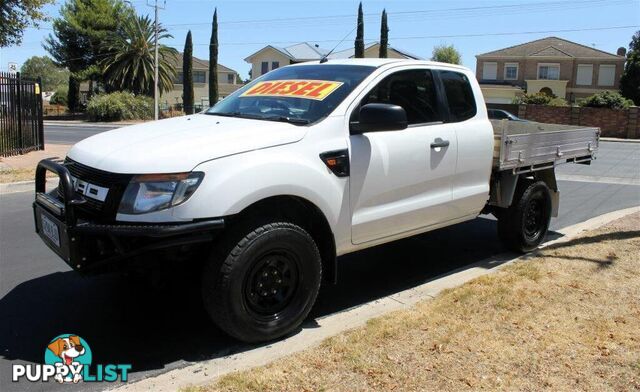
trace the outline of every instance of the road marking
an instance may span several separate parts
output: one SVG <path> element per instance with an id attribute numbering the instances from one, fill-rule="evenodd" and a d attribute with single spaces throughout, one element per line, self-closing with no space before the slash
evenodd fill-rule
<path id="1" fill-rule="evenodd" d="M 625 185 L 631 185 L 640 186 L 640 179 L 628 178 L 614 177 L 592 176 L 576 175 L 572 175 L 558 174 L 555 178 L 559 181 L 572 181 L 577 182 L 600 183 L 610 184 Z"/>

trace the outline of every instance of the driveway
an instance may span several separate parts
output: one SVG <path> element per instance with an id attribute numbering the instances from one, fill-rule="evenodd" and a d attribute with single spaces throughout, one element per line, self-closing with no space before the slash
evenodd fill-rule
<path id="1" fill-rule="evenodd" d="M 250 350 L 256 347 L 235 342 L 214 328 L 201 308 L 195 280 L 182 283 L 177 279 L 163 290 L 131 279 L 115 276 L 81 278 L 50 252 L 33 231 L 31 204 L 34 195 L 30 192 L 0 195 L 0 329 L 0 391 L 97 390 L 113 387 L 113 384 L 89 383 L 62 386 L 42 383 L 11 383 L 11 363 L 42 363 L 47 342 L 60 333 L 77 333 L 89 342 L 96 363 L 129 363 L 133 365 L 131 380 L 138 380 L 195 362 Z M 348 255 L 340 259 L 339 284 L 325 288 L 304 328 L 314 328 L 313 318 L 338 312 L 420 284 L 457 269 L 505 251 L 497 239 L 494 219 L 484 216 L 473 221 Z M 552 221 L 551 230 L 557 230 L 604 213 L 640 204 L 640 180 L 637 175 L 640 164 L 640 144 L 602 142 L 598 160 L 592 166 L 566 165 L 559 168 L 561 199 L 560 216 Z"/>

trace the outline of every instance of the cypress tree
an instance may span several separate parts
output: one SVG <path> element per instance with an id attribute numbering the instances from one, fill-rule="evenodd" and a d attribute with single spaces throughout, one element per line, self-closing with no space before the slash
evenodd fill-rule
<path id="1" fill-rule="evenodd" d="M 194 93 L 192 69 L 192 52 L 193 54 L 192 35 L 190 30 L 189 30 L 186 38 L 183 56 L 183 103 L 185 114 L 194 114 Z"/>
<path id="2" fill-rule="evenodd" d="M 381 21 L 381 34 L 379 50 L 379 58 L 387 58 L 388 40 L 388 33 L 389 31 L 387 21 L 387 17 L 386 10 L 383 9 Z"/>
<path id="3" fill-rule="evenodd" d="M 363 17 L 362 4 L 360 1 L 358 9 L 357 26 L 357 31 L 355 41 L 355 53 L 354 58 L 364 58 L 364 24 Z"/>
<path id="4" fill-rule="evenodd" d="M 212 106 L 218 102 L 218 80 L 217 76 L 218 54 L 218 39 L 217 7 L 214 11 L 212 25 L 212 31 L 209 50 L 209 105 Z"/>
<path id="5" fill-rule="evenodd" d="M 80 84 L 76 78 L 71 73 L 68 82 L 67 105 L 70 113 L 74 113 L 79 111 L 79 90 Z"/>

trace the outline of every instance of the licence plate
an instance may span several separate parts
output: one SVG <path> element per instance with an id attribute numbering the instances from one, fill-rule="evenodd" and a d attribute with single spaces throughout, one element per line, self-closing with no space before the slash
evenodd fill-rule
<path id="1" fill-rule="evenodd" d="M 41 214 L 41 226 L 43 234 L 54 244 L 58 247 L 60 247 L 60 236 L 58 226 L 51 220 L 43 214 Z"/>

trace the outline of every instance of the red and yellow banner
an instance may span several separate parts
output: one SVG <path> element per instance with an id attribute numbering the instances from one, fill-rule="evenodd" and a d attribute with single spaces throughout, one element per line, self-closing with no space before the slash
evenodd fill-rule
<path id="1" fill-rule="evenodd" d="M 259 82 L 251 88 L 239 96 L 244 97 L 265 96 L 282 97 L 289 97 L 310 99 L 317 100 L 323 100 L 342 85 L 342 82 L 316 80 L 275 80 Z"/>

